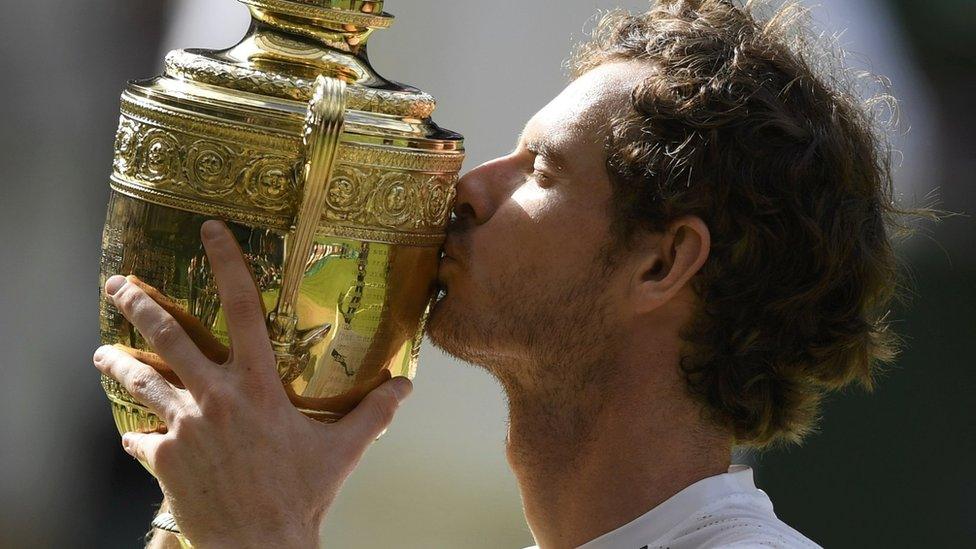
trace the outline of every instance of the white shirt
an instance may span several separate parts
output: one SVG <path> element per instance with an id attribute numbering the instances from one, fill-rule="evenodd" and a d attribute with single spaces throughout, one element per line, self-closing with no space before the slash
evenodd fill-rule
<path id="1" fill-rule="evenodd" d="M 752 468 L 740 465 L 732 465 L 727 473 L 706 478 L 689 486 L 637 519 L 582 545 L 579 549 L 631 549 L 768 548 L 819 548 L 819 546 L 777 518 L 768 495 L 754 485 Z"/>

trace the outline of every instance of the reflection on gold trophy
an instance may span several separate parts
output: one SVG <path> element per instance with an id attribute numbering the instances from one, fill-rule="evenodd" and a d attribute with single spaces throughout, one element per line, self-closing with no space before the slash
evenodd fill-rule
<path id="1" fill-rule="evenodd" d="M 224 51 L 178 50 L 166 55 L 164 76 L 129 83 L 123 91 L 101 265 L 102 283 L 113 274 L 133 274 L 162 293 L 226 344 L 224 318 L 198 230 L 209 217 L 225 219 L 245 252 L 268 311 L 268 326 L 282 381 L 293 403 L 308 416 L 329 422 L 342 416 L 389 376 L 414 376 L 424 316 L 431 298 L 439 255 L 463 157 L 462 137 L 431 122 L 434 100 L 422 91 L 383 79 L 370 67 L 365 46 L 370 34 L 393 23 L 381 0 L 241 0 L 250 10 L 253 23 L 241 43 Z M 163 429 L 162 423 L 112 379 L 101 378 L 120 432 Z M 102 300 L 100 321 L 101 341 L 148 351 L 145 341 L 113 306 Z"/>

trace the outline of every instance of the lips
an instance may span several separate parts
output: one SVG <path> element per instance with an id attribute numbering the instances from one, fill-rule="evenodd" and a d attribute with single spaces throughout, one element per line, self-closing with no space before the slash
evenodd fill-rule
<path id="1" fill-rule="evenodd" d="M 442 259 L 450 260 L 458 263 L 462 263 L 461 258 L 465 257 L 464 256 L 460 248 L 456 242 L 449 238 L 447 239 L 442 249 Z"/>
<path id="2" fill-rule="evenodd" d="M 448 280 L 451 278 L 452 272 L 457 270 L 461 267 L 457 260 L 442 250 L 441 258 L 438 265 L 436 281 L 439 290 L 446 290 L 448 284 Z"/>
<path id="3" fill-rule="evenodd" d="M 445 249 L 446 250 L 442 250 L 442 254 L 441 257 L 442 261 L 447 260 L 456 261 L 456 258 L 452 253 Z"/>

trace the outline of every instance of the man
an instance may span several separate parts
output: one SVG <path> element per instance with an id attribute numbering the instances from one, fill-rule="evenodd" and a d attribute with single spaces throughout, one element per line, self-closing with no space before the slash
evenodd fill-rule
<path id="1" fill-rule="evenodd" d="M 856 381 L 869 388 L 875 364 L 894 355 L 883 317 L 893 287 L 894 259 L 888 232 L 894 220 L 887 150 L 857 100 L 811 67 L 816 60 L 791 25 L 802 12 L 787 6 L 765 24 L 724 0 L 662 0 L 647 13 L 609 15 L 575 58 L 575 81 L 528 122 L 513 153 L 475 169 L 461 180 L 439 276 L 444 293 L 430 315 L 429 336 L 436 346 L 488 370 L 503 384 L 511 408 L 507 453 L 521 490 L 528 524 L 541 548 L 739 547 L 816 545 L 779 520 L 748 468 L 729 465 L 733 444 L 759 447 L 800 441 L 813 425 L 823 393 Z M 319 525 L 344 480 L 411 390 L 410 381 L 397 377 L 374 391 L 342 421 L 324 426 L 307 419 L 292 407 L 278 382 L 258 294 L 233 238 L 220 222 L 204 223 L 202 235 L 219 287 L 232 343 L 231 357 L 224 365 L 209 361 L 176 322 L 139 284 L 116 275 L 107 281 L 106 292 L 186 386 L 178 389 L 147 364 L 110 346 L 97 350 L 94 363 L 167 421 L 168 433 L 125 434 L 124 449 L 153 466 L 177 522 L 196 547 L 311 547 L 317 545 Z"/>

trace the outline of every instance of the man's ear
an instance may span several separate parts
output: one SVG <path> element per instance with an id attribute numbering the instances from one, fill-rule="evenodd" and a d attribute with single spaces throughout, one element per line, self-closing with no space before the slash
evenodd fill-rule
<path id="1" fill-rule="evenodd" d="M 703 220 L 696 216 L 684 216 L 671 221 L 663 233 L 647 234 L 645 242 L 635 247 L 642 256 L 638 263 L 634 281 L 635 301 L 639 312 L 648 312 L 657 308 L 674 298 L 689 282 L 705 263 L 710 251 L 710 232 Z"/>

